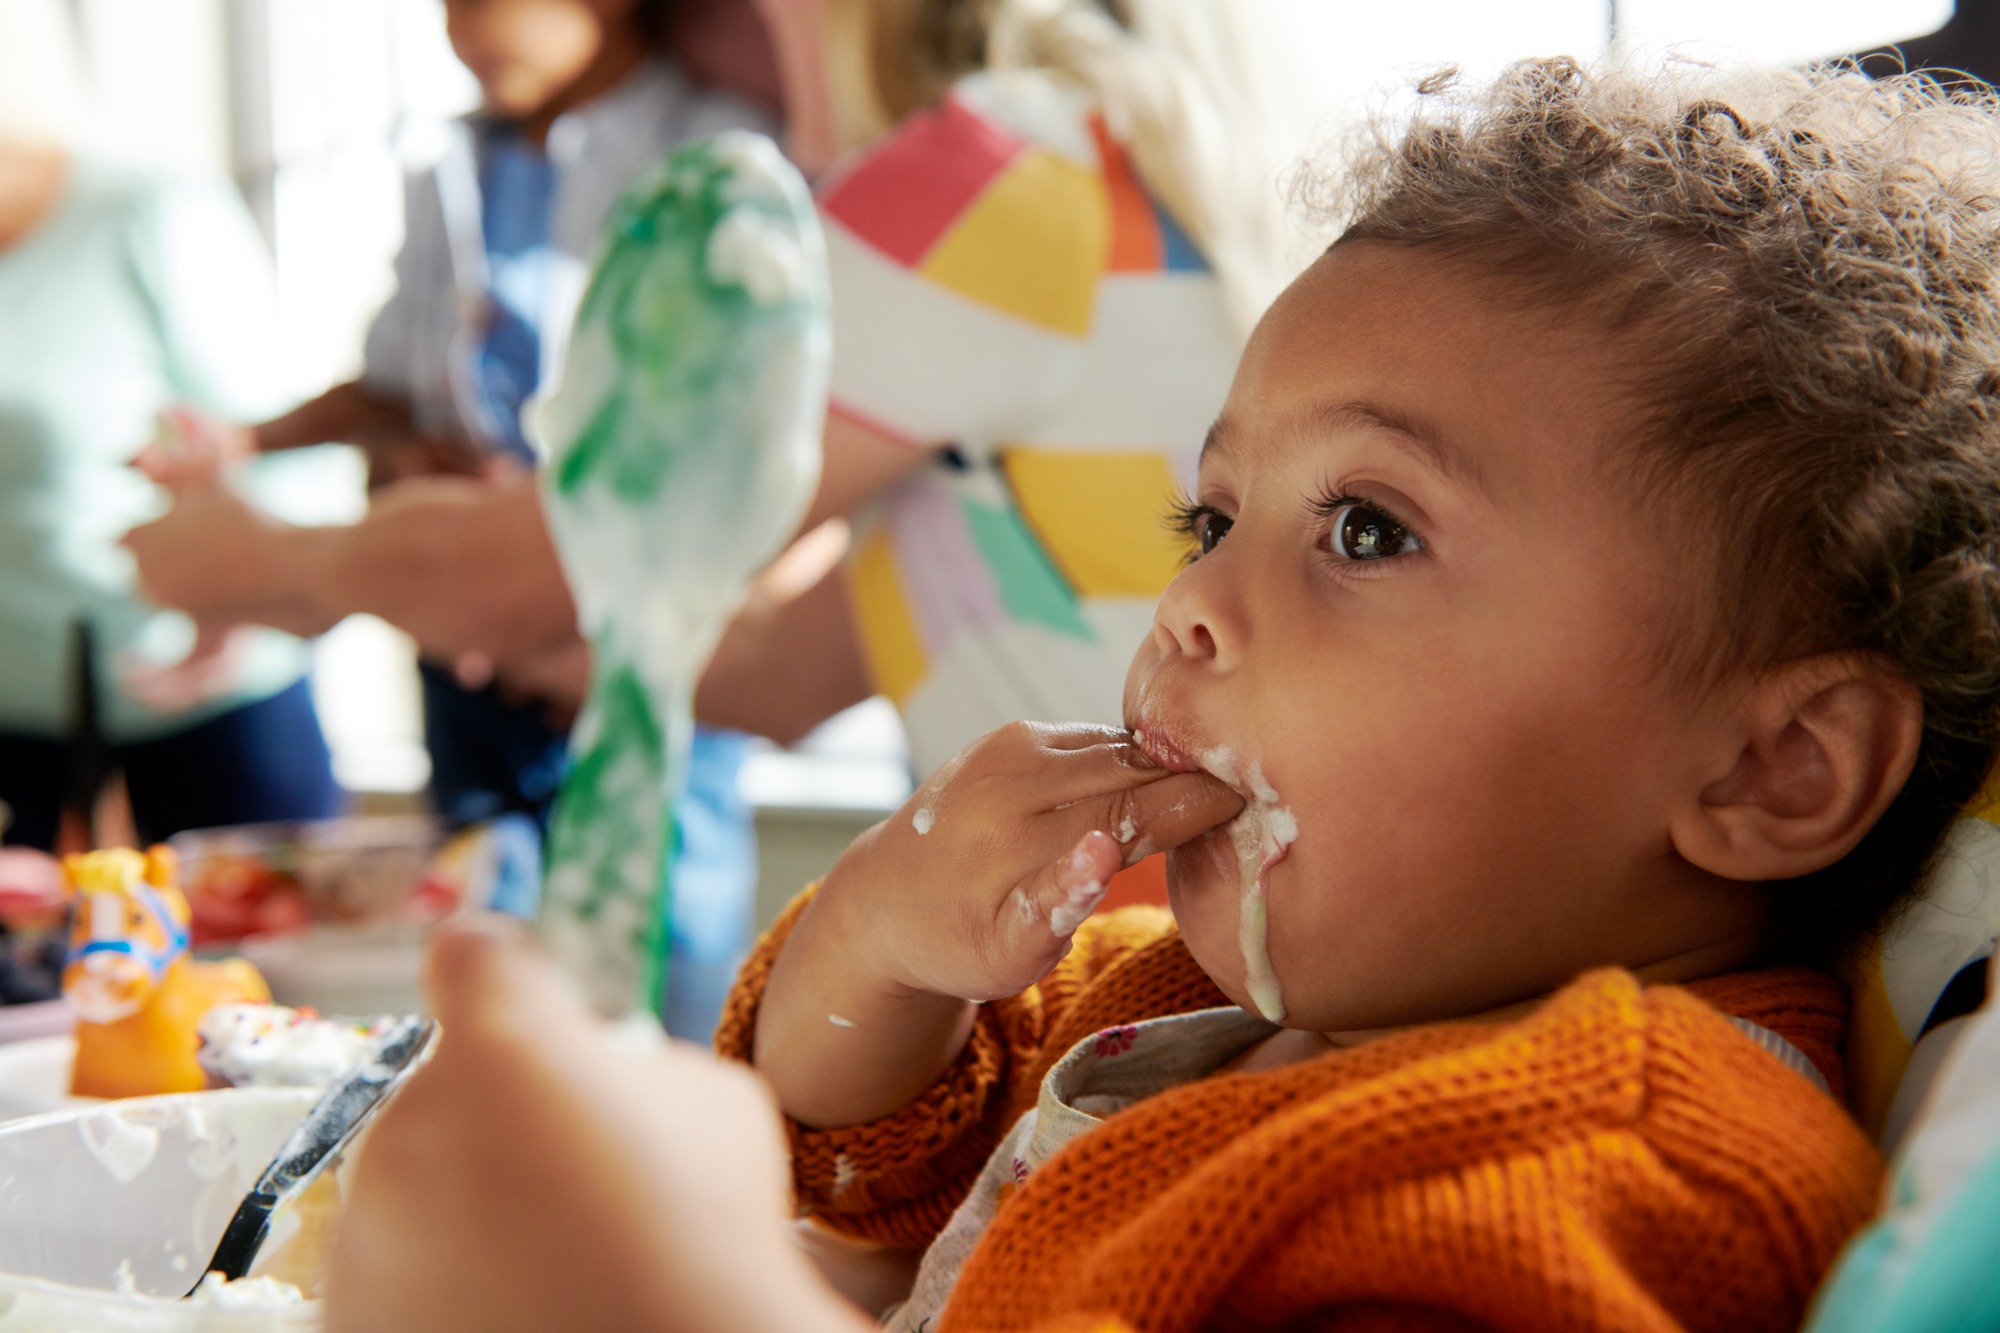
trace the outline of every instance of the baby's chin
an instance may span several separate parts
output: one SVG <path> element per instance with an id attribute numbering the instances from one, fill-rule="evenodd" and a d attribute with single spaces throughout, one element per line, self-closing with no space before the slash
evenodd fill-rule
<path id="1" fill-rule="evenodd" d="M 1186 947 L 1198 966 L 1232 1003 L 1250 1013 L 1266 1018 L 1250 991 L 1240 929 L 1240 880 L 1226 825 L 1165 854 L 1169 903 Z M 1369 1008 L 1352 1002 L 1357 997 L 1324 993 L 1328 975 L 1345 975 L 1347 968 L 1334 959 L 1316 954 L 1316 962 L 1326 965 L 1324 975 L 1304 976 L 1287 966 L 1282 949 L 1274 949 L 1272 961 L 1284 1009 L 1279 1026 L 1321 1033 L 1365 1025 L 1352 1010 Z M 1271 870 L 1282 877 L 1290 867 L 1289 858 L 1274 865 Z M 1271 942 L 1275 944 L 1283 927 L 1273 927 Z M 1285 885 L 1281 879 L 1277 892 L 1283 896 Z"/>
<path id="2" fill-rule="evenodd" d="M 1234 857 L 1227 833 L 1218 828 L 1166 853 L 1166 875 L 1169 903 L 1183 939 L 1199 967 L 1235 1003 L 1256 1013 L 1245 984 L 1245 965 L 1239 937 L 1240 910 Z"/>

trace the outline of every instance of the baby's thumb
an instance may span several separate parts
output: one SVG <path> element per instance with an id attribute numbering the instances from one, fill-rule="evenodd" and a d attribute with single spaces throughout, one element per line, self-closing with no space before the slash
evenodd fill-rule
<path id="1" fill-rule="evenodd" d="M 1122 866 L 1123 854 L 1119 845 L 1106 831 L 1094 830 L 1085 834 L 1067 854 L 1040 872 L 1017 892 L 1022 930 L 1028 942 L 1066 952 L 1068 940 L 1102 901 L 1110 878 Z"/>

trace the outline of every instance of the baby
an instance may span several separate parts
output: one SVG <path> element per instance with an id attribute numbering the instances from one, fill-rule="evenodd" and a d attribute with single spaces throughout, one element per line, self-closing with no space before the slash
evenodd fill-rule
<path id="1" fill-rule="evenodd" d="M 1414 123 L 1341 176 L 1348 230 L 1271 308 L 1247 350 L 1181 521 L 1194 548 L 1130 669 L 1126 731 L 1017 724 L 969 746 L 784 916 L 748 964 L 717 1043 L 761 1072 L 787 1118 L 795 1201 L 824 1228 L 924 1255 L 892 1318 L 895 1328 L 1792 1329 L 1839 1246 L 1872 1209 L 1880 1162 L 1839 1104 L 1843 994 L 1823 969 L 1894 909 L 1994 760 L 2000 640 L 2000 123 L 1991 104 L 1839 72 L 1639 75 L 1540 60 L 1475 95 L 1427 84 Z M 557 1191 L 537 1212 L 620 1219 L 604 1280 L 635 1272 L 619 1327 L 842 1328 L 856 1319 L 775 1237 L 770 1132 L 742 1082 L 685 1054 L 613 1075 L 609 1048 L 518 943 L 459 934 L 441 948 L 436 981 L 452 1040 L 380 1129 L 357 1188 L 350 1327 L 393 1328 L 394 1265 L 361 1229 L 424 1215 L 425 1177 L 477 1166 L 486 1191 Z M 545 1102 L 585 1147 L 417 1149 L 473 1105 L 529 1116 Z M 1112 872 L 1164 848 L 1173 909 L 1090 915 Z M 493 1260 L 510 1311 L 532 1310 L 535 1273 Z M 639 1088 L 675 1105 L 647 1139 Z"/>

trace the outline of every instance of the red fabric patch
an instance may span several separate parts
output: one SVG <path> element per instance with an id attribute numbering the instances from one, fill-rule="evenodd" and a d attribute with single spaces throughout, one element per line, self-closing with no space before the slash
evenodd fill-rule
<path id="1" fill-rule="evenodd" d="M 953 99 L 935 111 L 914 118 L 835 182 L 821 201 L 822 211 L 872 247 L 907 267 L 915 268 L 989 183 L 1023 150 L 1025 146 Z"/>
<path id="2" fill-rule="evenodd" d="M 855 425 L 887 439 L 913 448 L 928 447 L 928 442 L 918 440 L 908 433 L 879 418 L 857 409 L 829 394 L 828 416 L 842 418 Z"/>

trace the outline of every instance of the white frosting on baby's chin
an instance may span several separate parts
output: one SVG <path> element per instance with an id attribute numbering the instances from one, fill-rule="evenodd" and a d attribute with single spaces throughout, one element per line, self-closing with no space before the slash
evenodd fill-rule
<path id="1" fill-rule="evenodd" d="M 935 823 L 935 816 L 930 807 L 921 807 L 914 812 L 912 819 L 912 824 L 916 833 L 921 836 L 926 835 L 931 831 Z"/>
<path id="2" fill-rule="evenodd" d="M 1239 873 L 1239 945 L 1244 961 L 1246 992 L 1259 1013 L 1269 1021 L 1280 1022 L 1285 1012 L 1281 988 L 1270 960 L 1268 942 L 1268 910 L 1264 875 L 1298 837 L 1297 820 L 1271 787 L 1255 760 L 1243 765 L 1228 747 L 1216 746 L 1196 755 L 1197 762 L 1219 779 L 1240 791 L 1247 787 L 1250 794 L 1243 811 L 1225 826 L 1237 858 Z"/>

